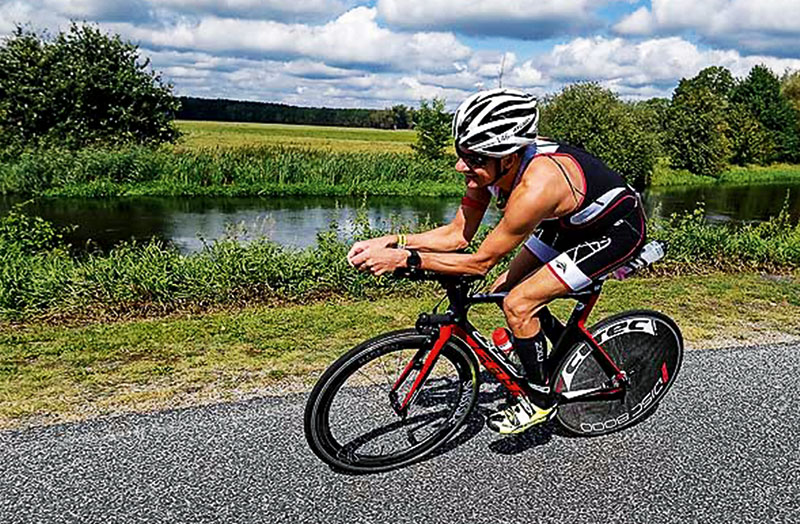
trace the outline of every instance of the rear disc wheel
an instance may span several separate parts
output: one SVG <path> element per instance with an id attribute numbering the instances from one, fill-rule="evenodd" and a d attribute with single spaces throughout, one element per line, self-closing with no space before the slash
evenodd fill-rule
<path id="1" fill-rule="evenodd" d="M 683 340 L 679 328 L 669 317 L 654 311 L 638 310 L 618 314 L 601 321 L 590 329 L 593 338 L 599 343 L 621 370 L 625 372 L 627 379 L 623 394 L 606 400 L 578 400 L 563 404 L 558 408 L 557 419 L 569 433 L 585 436 L 598 436 L 626 428 L 641 420 L 653 411 L 673 384 L 681 366 L 683 355 Z M 599 365 L 594 351 L 585 341 L 575 345 L 561 362 L 554 379 L 556 393 L 564 393 L 599 387 L 609 382 L 610 377 Z"/>

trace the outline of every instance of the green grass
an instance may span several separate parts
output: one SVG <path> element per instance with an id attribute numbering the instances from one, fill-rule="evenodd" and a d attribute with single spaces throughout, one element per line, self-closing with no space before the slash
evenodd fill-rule
<path id="1" fill-rule="evenodd" d="M 800 165 L 788 164 L 777 164 L 769 166 L 759 166 L 733 167 L 722 173 L 717 183 L 733 185 L 747 185 L 764 183 L 787 182 L 800 182 Z"/>
<path id="2" fill-rule="evenodd" d="M 48 150 L 28 151 L 0 156 L 0 194 L 11 194 L 56 197 L 103 198 L 117 196 L 267 196 L 297 195 L 332 196 L 392 195 L 401 196 L 451 196 L 464 194 L 463 177 L 454 170 L 455 157 L 449 149 L 444 159 L 436 161 L 423 160 L 409 151 L 414 132 L 308 126 L 204 122 L 180 122 L 187 134 L 179 146 L 165 146 L 156 150 L 140 147 L 121 149 Z M 800 181 L 800 166 L 784 165 L 730 169 L 717 180 L 669 168 L 663 158 L 653 173 L 652 187 L 721 183 L 742 184 Z"/>
<path id="3" fill-rule="evenodd" d="M 718 179 L 706 176 L 695 175 L 685 170 L 671 169 L 664 158 L 655 167 L 651 181 L 651 187 L 657 188 L 662 187 L 718 184 L 733 185 L 748 185 L 791 182 L 800 182 L 800 165 L 788 164 L 779 164 L 768 166 L 753 166 L 739 167 L 733 166 L 722 173 Z"/>
<path id="4" fill-rule="evenodd" d="M 237 398 L 278 384 L 307 389 L 326 366 L 355 343 L 387 330 L 412 326 L 417 314 L 433 305 L 437 297 L 427 293 L 418 298 L 386 298 L 369 301 L 332 300 L 324 303 L 278 307 L 255 307 L 203 314 L 187 314 L 158 319 L 73 326 L 50 326 L 34 324 L 0 326 L 0 428 L 47 423 L 117 412 L 137 411 Z M 622 283 L 610 282 L 592 317 L 592 322 L 622 309 L 653 308 L 669 314 L 678 322 L 690 347 L 750 340 L 763 341 L 764 336 L 775 332 L 800 336 L 800 274 L 796 273 L 772 280 L 756 274 L 691 276 L 675 278 L 633 279 Z M 504 321 L 496 306 L 483 305 L 472 310 L 471 319 L 486 332 Z M 563 316 L 572 304 L 561 300 L 553 310 Z"/>
<path id="5" fill-rule="evenodd" d="M 413 130 L 388 130 L 300 125 L 218 122 L 200 121 L 176 121 L 176 122 L 178 129 L 184 134 L 179 143 L 179 148 L 192 150 L 221 147 L 285 146 L 329 150 L 340 152 L 374 152 L 411 153 L 411 144 L 417 139 Z"/>
<path id="6" fill-rule="evenodd" d="M 377 279 L 354 270 L 344 260 L 351 241 L 346 239 L 334 223 L 328 231 L 317 236 L 316 246 L 303 250 L 288 249 L 261 237 L 245 245 L 233 235 L 208 244 L 199 252 L 183 255 L 175 248 L 158 241 L 122 244 L 105 253 L 97 252 L 73 254 L 64 246 L 52 224 L 15 211 L 0 219 L 0 317 L 11 320 L 56 318 L 161 315 L 188 309 L 198 310 L 222 306 L 239 306 L 268 303 L 306 302 L 336 296 L 356 299 L 403 295 L 417 288 L 407 281 L 386 277 Z M 712 271 L 741 272 L 764 271 L 787 271 L 800 266 L 800 224 L 792 221 L 786 211 L 763 223 L 733 226 L 712 225 L 705 222 L 703 209 L 691 213 L 649 222 L 648 237 L 668 242 L 667 257 L 653 268 L 651 274 L 665 275 L 694 274 Z M 386 232 L 370 228 L 366 214 L 362 212 L 349 232 L 356 239 L 380 236 Z M 483 225 L 471 244 L 473 249 L 479 245 L 491 229 Z M 400 224 L 393 226 L 394 231 L 410 229 Z M 492 271 L 501 271 L 506 262 L 502 261 Z M 432 224 L 419 224 L 419 230 L 429 229 Z"/>
<path id="7" fill-rule="evenodd" d="M 407 153 L 330 151 L 271 146 L 174 151 L 169 148 L 154 150 L 139 147 L 123 150 L 87 149 L 75 152 L 57 150 L 26 152 L 0 162 L 0 194 L 13 194 L 99 198 L 113 196 L 253 196 L 307 194 L 320 195 L 420 195 L 437 196 L 463 193 L 463 178 L 453 170 L 454 158 L 447 157 L 440 161 L 426 161 Z"/>

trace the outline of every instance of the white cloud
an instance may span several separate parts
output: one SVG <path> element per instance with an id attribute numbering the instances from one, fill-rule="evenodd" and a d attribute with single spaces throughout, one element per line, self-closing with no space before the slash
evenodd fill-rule
<path id="1" fill-rule="evenodd" d="M 381 17 L 391 25 L 408 29 L 424 29 L 447 30 L 473 35 L 489 35 L 534 40 L 578 32 L 599 26 L 599 20 L 595 14 L 595 9 L 614 0 L 593 1 L 589 0 L 378 0 L 377 7 Z"/>
<path id="2" fill-rule="evenodd" d="M 528 60 L 517 67 L 513 68 L 504 81 L 504 85 L 521 89 L 527 91 L 532 92 L 541 90 L 534 88 L 540 88 L 548 85 L 551 80 L 545 73 L 536 67 L 534 60 Z"/>
<path id="3" fill-rule="evenodd" d="M 147 0 L 153 7 L 169 9 L 184 14 L 211 14 L 222 17 L 230 17 L 268 19 L 283 21 L 309 21 L 309 17 L 315 19 L 328 19 L 341 14 L 358 3 L 354 0 L 302 0 L 298 1 L 286 0 Z"/>
<path id="4" fill-rule="evenodd" d="M 471 52 L 450 33 L 396 33 L 379 26 L 376 21 L 376 9 L 359 7 L 347 12 L 329 23 L 319 26 L 262 21 L 204 17 L 198 22 L 182 20 L 164 28 L 157 28 L 127 24 L 111 24 L 110 27 L 128 37 L 154 47 L 193 50 L 263 58 L 291 58 L 305 57 L 311 60 L 321 60 L 331 65 L 345 67 L 365 67 L 377 70 L 401 70 L 450 71 L 454 69 L 453 62 L 467 58 Z"/>
<path id="5" fill-rule="evenodd" d="M 771 0 L 759 2 L 747 0 L 653 0 L 650 8 L 642 7 L 619 22 L 614 28 L 619 34 L 640 36 L 675 34 L 685 31 L 691 31 L 699 35 L 708 42 L 752 52 L 770 52 L 785 56 L 795 55 L 800 52 L 800 6 L 796 0 Z"/>
<path id="6" fill-rule="evenodd" d="M 681 78 L 694 76 L 703 68 L 713 65 L 725 66 L 736 76 L 745 76 L 754 65 L 763 63 L 778 73 L 787 68 L 800 68 L 800 59 L 784 59 L 759 55 L 743 56 L 735 50 L 704 50 L 692 43 L 678 37 L 654 39 L 636 43 L 619 38 L 611 39 L 596 37 L 576 39 L 566 44 L 557 46 L 549 53 L 539 58 L 541 67 L 551 79 L 565 83 L 588 80 L 597 81 L 624 94 L 648 93 L 659 92 L 661 96 L 667 96 Z"/>
<path id="7" fill-rule="evenodd" d="M 598 37 L 575 38 L 535 56 L 520 53 L 512 38 L 531 39 L 584 32 L 594 23 L 598 7 L 618 0 L 402 0 L 376 0 L 373 7 L 352 7 L 368 0 L 44 0 L 0 0 L 0 34 L 9 34 L 15 22 L 31 21 L 34 28 L 65 29 L 71 17 L 100 23 L 100 27 L 141 44 L 143 55 L 151 57 L 153 68 L 163 72 L 165 80 L 173 82 L 177 94 L 341 107 L 384 107 L 398 103 L 416 105 L 420 98 L 445 97 L 451 109 L 473 91 L 497 86 L 504 56 L 503 85 L 539 94 L 555 92 L 569 82 L 595 80 L 626 97 L 669 96 L 680 78 L 692 76 L 707 65 L 724 65 L 737 76 L 744 76 L 754 64 L 764 63 L 777 72 L 800 67 L 800 61 L 757 50 L 792 40 L 781 47 L 784 56 L 800 54 L 800 20 L 789 2 L 776 1 L 754 7 L 738 0 L 653 0 L 651 8 L 639 8 L 614 28 L 637 39 Z M 464 45 L 452 32 L 482 35 L 504 35 L 505 40 L 484 40 L 479 51 Z M 702 34 L 712 49 L 688 39 L 683 32 Z M 724 42 L 738 37 L 737 48 L 757 51 L 737 51 Z M 653 34 L 670 36 L 644 39 Z M 490 49 L 494 41 L 500 49 Z"/>

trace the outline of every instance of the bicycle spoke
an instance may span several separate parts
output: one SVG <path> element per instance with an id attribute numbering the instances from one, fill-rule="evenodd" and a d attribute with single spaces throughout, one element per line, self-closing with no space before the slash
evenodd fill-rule
<path id="1" fill-rule="evenodd" d="M 308 402 L 307 437 L 316 454 L 330 464 L 359 471 L 382 469 L 389 465 L 409 462 L 439 446 L 454 428 L 462 424 L 468 411 L 453 416 L 458 405 L 471 407 L 477 395 L 477 386 L 473 381 L 473 365 L 465 351 L 453 345 L 446 345 L 431 373 L 430 379 L 419 385 L 413 408 L 399 418 L 389 394 L 413 357 L 419 354 L 427 338 L 414 331 L 388 334 L 340 359 L 324 386 L 316 388 Z M 396 393 L 402 403 L 419 376 L 420 369 L 413 369 Z"/>

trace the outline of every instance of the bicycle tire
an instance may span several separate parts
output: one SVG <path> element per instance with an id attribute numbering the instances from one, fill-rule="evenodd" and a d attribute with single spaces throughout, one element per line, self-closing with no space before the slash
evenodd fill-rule
<path id="1" fill-rule="evenodd" d="M 358 473 L 373 473 L 405 466 L 430 454 L 452 437 L 467 419 L 476 402 L 479 388 L 477 363 L 469 347 L 454 336 L 444 345 L 435 365 L 410 408 L 407 417 L 400 418 L 391 407 L 388 393 L 399 373 L 420 347 L 431 342 L 427 336 L 412 329 L 386 333 L 360 344 L 334 362 L 319 379 L 307 402 L 304 419 L 306 439 L 313 452 L 322 460 L 335 469 Z M 405 430 L 408 448 L 385 450 L 387 436 L 394 433 L 401 442 Z M 356 418 L 356 411 L 362 408 L 383 427 L 369 429 Z M 431 425 L 431 433 L 416 443 L 415 426 L 418 422 L 420 428 Z M 387 372 L 387 356 L 396 365 L 381 378 L 381 371 Z M 418 369 L 403 384 L 412 384 Z M 344 436 L 352 427 L 354 438 Z M 433 426 L 434 418 L 438 416 L 438 426 Z M 375 409 L 387 415 L 370 413 Z M 425 408 L 430 408 L 428 414 L 420 414 Z"/>
<path id="2" fill-rule="evenodd" d="M 673 384 L 680 370 L 683 357 L 683 340 L 680 330 L 673 320 L 659 312 L 647 310 L 634 310 L 621 313 L 602 320 L 590 328 L 590 332 L 621 370 L 625 371 L 628 377 L 628 383 L 621 398 L 606 400 L 592 400 L 571 402 L 558 407 L 557 420 L 566 431 L 573 435 L 596 436 L 607 434 L 632 426 L 647 417 L 658 405 Z M 581 342 L 574 345 L 560 362 L 552 379 L 557 393 L 586 389 L 599 386 L 609 379 L 608 374 L 603 371 L 595 358 L 589 356 L 594 353 L 586 342 Z"/>

